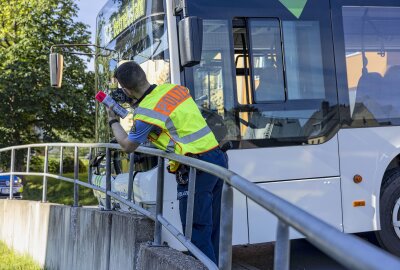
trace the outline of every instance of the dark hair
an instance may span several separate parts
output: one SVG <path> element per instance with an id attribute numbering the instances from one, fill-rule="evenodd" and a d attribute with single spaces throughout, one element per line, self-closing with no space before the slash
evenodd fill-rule
<path id="1" fill-rule="evenodd" d="M 118 81 L 121 85 L 121 86 L 130 90 L 136 90 L 142 85 L 148 82 L 147 81 L 146 75 L 141 67 L 137 63 L 133 61 L 129 61 L 122 64 L 117 68 L 114 74 L 114 76 Z"/>

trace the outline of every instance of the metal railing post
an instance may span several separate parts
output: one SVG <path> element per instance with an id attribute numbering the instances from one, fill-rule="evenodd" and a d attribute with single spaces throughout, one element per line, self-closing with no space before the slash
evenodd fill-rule
<path id="1" fill-rule="evenodd" d="M 221 213 L 220 224 L 220 231 L 219 254 L 219 269 L 226 270 L 230 270 L 232 267 L 232 238 L 233 224 L 232 226 L 233 218 L 233 191 L 232 186 L 225 182 L 224 181 L 222 192 L 221 209 Z"/>
<path id="2" fill-rule="evenodd" d="M 92 184 L 92 175 L 93 169 L 90 165 L 90 161 L 92 160 L 93 154 L 93 149 L 91 146 L 89 149 L 89 160 L 88 164 L 89 162 L 88 171 L 88 183 L 91 184 Z"/>
<path id="3" fill-rule="evenodd" d="M 42 198 L 42 203 L 47 202 L 47 177 L 45 174 L 43 177 Z M 48 146 L 45 146 L 45 152 L 44 169 L 44 173 L 48 174 Z"/>
<path id="4" fill-rule="evenodd" d="M 154 245 L 161 245 L 161 237 L 162 225 L 158 219 L 159 216 L 162 216 L 163 210 L 163 204 L 164 182 L 164 160 L 162 157 L 158 157 L 158 162 L 157 181 L 157 185 L 156 206 L 155 222 L 154 239 Z"/>
<path id="5" fill-rule="evenodd" d="M 111 150 L 110 148 L 106 148 L 106 193 L 106 201 L 105 210 L 111 210 L 111 197 L 107 193 L 111 191 Z"/>
<path id="6" fill-rule="evenodd" d="M 185 236 L 189 239 L 191 239 L 192 235 L 194 205 L 195 193 L 196 169 L 192 167 L 190 167 L 189 178 L 188 192 L 187 205 L 186 217 Z"/>
<path id="7" fill-rule="evenodd" d="M 63 174 L 63 151 L 64 149 L 61 145 L 60 150 L 60 156 L 59 171 L 59 175 L 62 176 Z"/>
<path id="8" fill-rule="evenodd" d="M 30 171 L 30 165 L 31 151 L 31 147 L 28 147 L 27 154 L 27 158 L 26 169 L 26 173 L 29 173 Z"/>
<path id="9" fill-rule="evenodd" d="M 9 189 L 9 198 L 10 200 L 13 199 L 13 190 L 14 176 L 13 172 L 15 171 L 15 149 L 12 149 L 11 152 L 10 170 L 10 179 L 9 184 L 10 182 Z"/>
<path id="10" fill-rule="evenodd" d="M 130 157 L 129 164 L 129 174 L 128 191 L 128 201 L 134 201 L 134 197 L 133 198 L 132 195 L 134 196 L 133 192 L 133 178 L 134 162 L 134 158 L 135 154 L 134 153 L 130 153 L 129 156 Z"/>
<path id="11" fill-rule="evenodd" d="M 79 150 L 77 146 L 75 146 L 74 153 L 74 202 L 73 206 L 76 207 L 80 206 L 79 205 L 79 185 L 77 184 L 77 180 L 79 180 Z"/>
<path id="12" fill-rule="evenodd" d="M 290 249 L 289 230 L 289 226 L 285 223 L 283 221 L 279 220 L 277 226 L 277 230 L 275 247 L 274 258 L 274 270 L 289 270 L 290 258 Z"/>

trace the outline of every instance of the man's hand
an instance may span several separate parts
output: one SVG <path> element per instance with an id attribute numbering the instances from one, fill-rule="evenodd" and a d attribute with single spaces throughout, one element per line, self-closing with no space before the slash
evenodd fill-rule
<path id="1" fill-rule="evenodd" d="M 115 119 L 118 120 L 118 116 L 114 113 L 113 109 L 114 105 L 111 105 L 108 109 L 107 107 L 108 120 L 110 121 Z"/>
<path id="2" fill-rule="evenodd" d="M 128 137 L 126 132 L 125 131 L 119 123 L 114 123 L 111 127 L 113 133 L 117 141 L 121 146 L 125 152 L 129 153 L 134 152 L 139 145 L 139 144 L 129 141 L 127 137 Z M 108 116 L 108 120 L 110 121 L 115 119 L 117 120 L 120 118 L 114 113 L 113 109 L 113 106 L 110 106 L 107 110 Z"/>

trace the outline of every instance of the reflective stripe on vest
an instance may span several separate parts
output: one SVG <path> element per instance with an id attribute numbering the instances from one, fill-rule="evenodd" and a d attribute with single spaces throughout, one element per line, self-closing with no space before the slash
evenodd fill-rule
<path id="1" fill-rule="evenodd" d="M 159 148 L 165 150 L 173 148 L 175 153 L 180 154 L 192 153 L 196 154 L 207 151 L 214 148 L 219 145 L 214 135 L 211 130 L 207 125 L 196 104 L 188 92 L 186 88 L 178 85 L 164 84 L 155 88 L 152 92 L 143 99 L 134 113 L 134 118 L 157 126 L 161 128 L 162 132 L 158 138 L 150 138 L 155 145 Z"/>
<path id="2" fill-rule="evenodd" d="M 171 119 L 163 114 L 159 113 L 160 112 L 155 111 L 145 108 L 138 107 L 135 111 L 135 114 L 140 114 L 148 116 L 159 120 L 165 122 L 166 127 L 173 138 L 176 142 L 180 142 L 186 144 L 193 142 L 207 135 L 207 134 L 212 132 L 210 128 L 206 126 L 199 130 L 191 134 L 181 137 L 177 134 L 177 129 Z"/>

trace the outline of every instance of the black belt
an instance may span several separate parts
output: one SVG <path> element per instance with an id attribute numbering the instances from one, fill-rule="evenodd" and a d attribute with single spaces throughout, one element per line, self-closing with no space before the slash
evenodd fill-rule
<path id="1" fill-rule="evenodd" d="M 186 156 L 194 158 L 198 158 L 203 156 L 213 151 L 217 150 L 221 150 L 222 149 L 218 146 L 214 148 L 205 152 L 198 154 L 187 153 Z"/>

